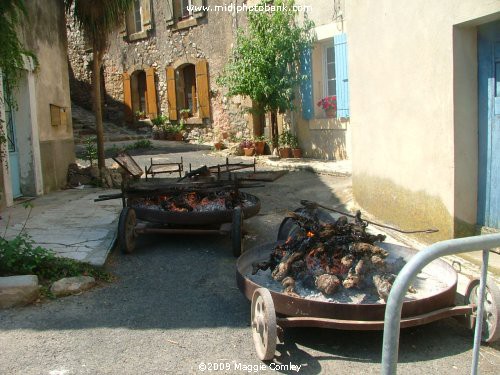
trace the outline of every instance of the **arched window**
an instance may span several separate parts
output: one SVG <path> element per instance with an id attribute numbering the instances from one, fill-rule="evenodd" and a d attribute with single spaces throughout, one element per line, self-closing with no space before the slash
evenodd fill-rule
<path id="1" fill-rule="evenodd" d="M 171 120 L 178 120 L 181 113 L 187 112 L 182 109 L 189 109 L 190 123 L 201 123 L 203 119 L 210 119 L 210 97 L 208 68 L 208 64 L 205 59 L 201 59 L 193 63 L 184 61 L 181 63 L 166 67 L 168 112 Z"/>
<path id="2" fill-rule="evenodd" d="M 156 117 L 158 112 L 156 86 L 155 69 L 152 67 L 136 70 L 130 74 L 127 72 L 123 72 L 123 99 L 125 119 L 128 123 L 134 121 L 134 114 L 143 117 L 147 117 L 151 119 Z"/>

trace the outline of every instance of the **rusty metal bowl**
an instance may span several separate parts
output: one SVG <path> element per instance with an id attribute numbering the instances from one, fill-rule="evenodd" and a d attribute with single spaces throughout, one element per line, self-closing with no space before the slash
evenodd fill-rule
<path id="1" fill-rule="evenodd" d="M 158 210 L 137 206 L 132 206 L 134 209 L 138 219 L 154 223 L 166 224 L 189 225 L 197 226 L 200 225 L 207 225 L 224 223 L 232 221 L 233 213 L 234 209 L 206 212 L 178 212 Z M 259 198 L 251 194 L 243 192 L 240 192 L 241 197 L 251 204 L 242 207 L 243 217 L 247 219 L 254 216 L 260 211 L 261 205 Z"/>
<path id="2" fill-rule="evenodd" d="M 385 311 L 385 303 L 353 303 L 329 302 L 310 299 L 293 297 L 273 290 L 269 290 L 273 300 L 276 313 L 292 317 L 308 317 L 344 320 L 349 322 L 348 329 L 382 329 L 382 325 L 362 325 L 363 321 L 374 321 L 383 322 Z M 424 298 L 409 299 L 404 302 L 402 310 L 402 318 L 424 315 L 454 306 L 457 283 L 457 274 L 451 266 L 442 260 L 436 260 L 423 269 L 437 280 L 441 287 L 426 294 Z M 270 253 L 278 243 L 267 243 L 255 247 L 244 252 L 237 261 L 237 269 L 236 274 L 237 284 L 240 290 L 250 301 L 255 290 L 262 287 L 250 279 L 253 263 L 268 260 Z M 378 244 L 390 253 L 389 257 L 401 257 L 406 261 L 416 253 L 414 249 L 387 243 Z M 359 320 L 359 325 L 352 324 Z M 426 323 L 424 318 L 420 324 Z M 418 321 L 411 325 L 418 325 Z"/>

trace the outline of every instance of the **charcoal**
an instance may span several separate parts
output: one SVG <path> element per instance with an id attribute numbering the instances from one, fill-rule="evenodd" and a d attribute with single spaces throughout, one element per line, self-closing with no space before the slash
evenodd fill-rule
<path id="1" fill-rule="evenodd" d="M 268 261 L 253 264 L 253 273 L 263 270 L 271 269 L 273 279 L 282 283 L 283 291 L 290 295 L 296 295 L 296 283 L 300 282 L 303 287 L 315 289 L 326 295 L 331 295 L 338 292 L 342 289 L 360 289 L 367 288 L 376 289 L 381 299 L 386 299 L 394 279 L 385 261 L 389 252 L 374 244 L 385 239 L 384 235 L 373 235 L 366 232 L 367 223 L 361 218 L 360 212 L 356 213 L 354 220 L 349 220 L 346 216 L 342 216 L 333 222 L 323 222 L 318 219 L 318 215 L 308 210 L 297 212 L 290 212 L 286 215 L 291 218 L 296 226 L 290 238 L 286 242 L 278 244 L 271 253 Z"/>

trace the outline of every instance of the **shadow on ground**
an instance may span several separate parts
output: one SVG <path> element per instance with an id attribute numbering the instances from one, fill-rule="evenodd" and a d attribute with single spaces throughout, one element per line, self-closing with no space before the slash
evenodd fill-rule
<path id="1" fill-rule="evenodd" d="M 243 353 L 256 360 L 251 346 L 250 315 L 250 304 L 235 286 L 235 260 L 231 253 L 231 244 L 228 238 L 215 235 L 208 236 L 150 235 L 138 238 L 136 251 L 130 255 L 124 255 L 115 250 L 108 260 L 107 268 L 117 276 L 116 282 L 102 286 L 90 292 L 28 307 L 9 310 L 0 312 L 0 324 L 4 342 L 8 345 L 10 333 L 21 330 L 25 332 L 66 331 L 77 337 L 83 331 L 100 332 L 104 329 L 125 329 L 144 333 L 152 330 L 195 336 L 200 329 L 223 328 L 219 333 L 231 337 L 235 347 L 227 348 L 232 353 Z M 260 243 L 274 241 L 278 227 L 286 211 L 296 209 L 303 198 L 343 209 L 342 203 L 349 199 L 350 180 L 346 178 L 319 176 L 304 172 L 293 172 L 269 185 L 249 191 L 262 199 L 261 213 L 246 222 L 249 234 L 244 244 L 247 248 Z M 304 373 L 317 374 L 324 371 L 324 361 L 346 361 L 358 363 L 379 363 L 381 354 L 382 332 L 366 332 L 307 329 L 290 329 L 285 332 L 285 343 L 278 345 L 277 363 L 305 363 Z M 452 319 L 446 319 L 429 325 L 404 330 L 401 336 L 400 361 L 405 364 L 455 356 L 470 350 L 472 346 L 472 333 Z M 204 338 L 209 346 L 211 337 Z"/>

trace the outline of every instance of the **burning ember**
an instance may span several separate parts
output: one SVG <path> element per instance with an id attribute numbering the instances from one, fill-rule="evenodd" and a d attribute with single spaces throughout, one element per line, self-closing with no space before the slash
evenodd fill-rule
<path id="1" fill-rule="evenodd" d="M 350 223 L 345 215 L 332 222 L 324 222 L 320 221 L 315 211 L 308 211 L 299 213 L 293 212 L 288 215 L 296 225 L 297 229 L 291 232 L 292 234 L 285 243 L 276 246 L 268 261 L 253 264 L 253 274 L 270 269 L 272 279 L 281 283 L 284 293 L 298 297 L 301 289 L 317 290 L 326 296 L 330 296 L 352 290 L 373 290 L 381 298 L 386 301 L 397 273 L 405 263 L 402 259 L 394 264 L 387 262 L 388 252 L 374 243 L 386 240 L 384 235 L 373 235 L 366 232 L 367 223 L 362 220 L 360 212 L 357 213 L 355 219 Z"/>
<path id="2" fill-rule="evenodd" d="M 240 195 L 232 191 L 210 192 L 198 192 L 176 193 L 177 194 L 162 195 L 152 198 L 142 198 L 135 201 L 133 206 L 143 207 L 152 209 L 176 212 L 204 212 L 221 211 L 233 208 L 240 205 L 244 207 L 247 203 Z"/>

